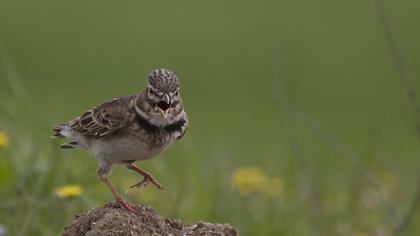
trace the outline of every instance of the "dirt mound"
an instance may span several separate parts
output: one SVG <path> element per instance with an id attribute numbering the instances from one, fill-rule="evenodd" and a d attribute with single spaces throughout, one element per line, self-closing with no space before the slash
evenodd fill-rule
<path id="1" fill-rule="evenodd" d="M 125 210 L 115 203 L 110 203 L 98 208 L 86 211 L 76 216 L 76 219 L 66 227 L 62 235 L 67 236 L 121 236 L 130 235 L 134 236 L 141 235 L 186 235 L 191 236 L 195 235 L 206 236 L 234 236 L 239 235 L 236 230 L 227 224 L 215 224 L 202 222 L 192 225 L 186 225 L 177 219 L 167 219 L 160 216 L 151 208 L 143 206 L 139 206 L 140 214 L 136 215 Z"/>

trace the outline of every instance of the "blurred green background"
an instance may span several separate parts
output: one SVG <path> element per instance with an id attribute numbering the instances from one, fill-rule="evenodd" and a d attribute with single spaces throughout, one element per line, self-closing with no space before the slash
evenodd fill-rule
<path id="1" fill-rule="evenodd" d="M 137 164 L 153 174 L 167 190 L 162 192 L 150 187 L 123 194 L 130 201 L 151 206 L 164 216 L 178 218 L 188 223 L 199 221 L 228 222 L 245 235 L 391 235 L 410 209 L 416 190 L 420 167 L 420 148 L 415 129 L 415 115 L 390 53 L 375 2 L 362 0 L 344 1 L 329 0 L 213 1 L 21 1 L 1 0 L 0 5 L 0 130 L 4 142 L 0 150 L 0 225 L 11 235 L 56 235 L 81 211 L 99 206 L 114 199 L 96 176 L 96 160 L 84 151 L 58 149 L 60 141 L 50 139 L 49 125 L 70 120 L 92 106 L 113 97 L 135 93 L 145 88 L 147 75 L 152 69 L 164 67 L 173 70 L 181 80 L 181 91 L 190 121 L 190 128 L 183 139 L 157 158 Z M 413 89 L 420 92 L 420 26 L 420 2 L 385 0 L 385 7 L 409 77 L 413 82 Z M 122 193 L 140 177 L 122 167 L 115 167 L 109 178 Z M 80 196 L 59 198 L 55 192 L 59 187 L 76 184 L 82 188 Z M 420 212 L 414 212 L 414 217 L 404 228 L 403 235 L 419 235 Z"/>

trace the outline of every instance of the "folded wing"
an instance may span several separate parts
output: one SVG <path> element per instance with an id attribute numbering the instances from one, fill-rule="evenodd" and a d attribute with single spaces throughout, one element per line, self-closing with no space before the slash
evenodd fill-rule
<path id="1" fill-rule="evenodd" d="M 68 123 L 69 128 L 85 135 L 90 136 L 103 137 L 113 133 L 119 130 L 127 125 L 129 116 L 127 113 L 130 112 L 130 105 L 131 97 L 120 97 L 104 103 L 85 112 L 82 115 Z"/>

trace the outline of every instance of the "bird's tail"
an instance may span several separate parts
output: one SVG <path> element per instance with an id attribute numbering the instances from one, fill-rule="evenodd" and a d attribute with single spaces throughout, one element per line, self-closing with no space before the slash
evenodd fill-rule
<path id="1" fill-rule="evenodd" d="M 71 134 L 70 130 L 68 126 L 64 124 L 59 124 L 61 125 L 52 125 L 51 128 L 52 132 L 53 130 L 53 134 L 50 136 L 53 138 L 59 138 L 70 137 L 71 135 Z"/>
<path id="2" fill-rule="evenodd" d="M 72 141 L 70 142 L 64 143 L 60 145 L 60 148 L 65 149 L 76 148 L 81 147 L 78 145 L 80 144 L 74 141 Z"/>
<path id="3" fill-rule="evenodd" d="M 66 124 L 61 124 L 59 125 L 53 125 L 52 124 L 51 129 L 53 132 L 54 133 L 50 136 L 53 138 L 59 138 L 72 137 L 71 131 L 70 127 Z M 69 141 L 71 142 L 67 142 L 60 145 L 60 148 L 67 149 L 71 148 L 75 148 L 80 147 L 79 143 L 75 141 Z"/>

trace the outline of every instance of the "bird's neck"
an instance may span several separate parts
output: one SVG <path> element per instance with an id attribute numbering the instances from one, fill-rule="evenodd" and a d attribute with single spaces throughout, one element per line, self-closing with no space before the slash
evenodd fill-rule
<path id="1" fill-rule="evenodd" d="M 136 116 L 137 121 L 139 121 L 147 126 L 146 122 L 152 126 L 160 127 L 160 128 L 177 123 L 178 122 L 184 118 L 184 112 L 182 111 L 176 114 L 172 114 L 170 113 L 165 119 L 160 113 L 154 112 L 153 108 L 146 100 L 144 96 L 144 94 L 139 94 L 136 98 L 134 104 L 134 109 Z"/>

